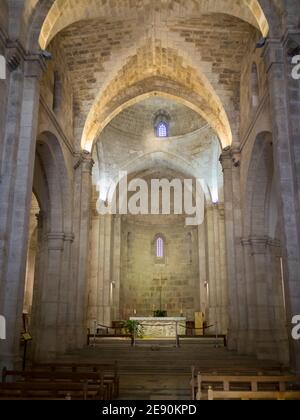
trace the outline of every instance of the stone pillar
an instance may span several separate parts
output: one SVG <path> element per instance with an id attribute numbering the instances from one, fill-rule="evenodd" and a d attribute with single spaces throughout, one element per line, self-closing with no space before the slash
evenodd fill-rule
<path id="1" fill-rule="evenodd" d="M 214 325 L 214 327 L 209 330 L 210 335 L 218 332 L 218 324 L 217 301 L 217 283 L 216 278 L 217 274 L 216 272 L 217 266 L 216 262 L 217 258 L 216 253 L 215 232 L 214 217 L 214 205 L 207 205 L 206 211 L 207 227 L 207 238 L 208 260 L 208 265 L 209 287 L 209 316 L 208 321 L 210 325 Z"/>
<path id="2" fill-rule="evenodd" d="M 247 349 L 249 354 L 254 354 L 260 359 L 277 360 L 288 365 L 288 356 L 286 352 L 287 337 L 285 324 L 283 291 L 281 285 L 280 250 L 280 243 L 267 237 L 251 237 L 242 241 L 243 243 L 245 254 L 247 293 L 248 327 L 248 332 Z"/>
<path id="3" fill-rule="evenodd" d="M 288 340 L 288 336 L 289 332 L 287 326 L 287 321 L 285 307 L 285 295 L 283 274 L 282 265 L 282 250 L 280 241 L 268 239 L 267 267 L 270 267 L 267 272 L 269 288 L 273 293 L 270 294 L 271 301 L 270 302 L 271 307 L 270 311 L 272 322 L 273 334 L 277 350 L 278 360 L 286 366 L 288 366 L 290 362 Z"/>
<path id="4" fill-rule="evenodd" d="M 296 163 L 294 158 L 296 145 L 298 138 L 292 135 L 292 128 L 289 123 L 290 115 L 289 111 L 293 106 L 288 95 L 287 88 L 287 81 L 291 78 L 290 67 L 284 46 L 279 40 L 270 39 L 265 50 L 264 58 L 266 62 L 270 96 L 270 112 L 273 126 L 274 158 L 275 175 L 277 182 L 278 193 L 280 202 L 279 210 L 282 222 L 283 236 L 284 277 L 285 277 L 287 312 L 288 324 L 290 324 L 293 316 L 300 315 L 300 261 L 299 257 L 300 253 L 300 231 L 298 214 L 299 202 L 297 199 L 297 182 Z M 300 341 L 294 341 L 289 333 L 290 343 L 290 350 L 293 369 L 300 374 Z"/>
<path id="5" fill-rule="evenodd" d="M 71 328 L 70 321 L 70 313 L 72 309 L 74 303 L 71 296 L 70 292 L 73 286 L 73 277 L 69 274 L 72 273 L 72 251 L 74 239 L 74 235 L 73 232 L 68 232 L 64 234 L 63 251 L 61 265 L 61 280 L 59 286 L 59 295 L 58 318 L 58 322 L 64 327 L 58 329 L 57 336 L 57 346 L 56 350 L 58 354 L 63 354 L 67 350 L 72 348 L 73 339 L 70 342 L 70 337 L 68 333 Z"/>
<path id="6" fill-rule="evenodd" d="M 209 272 L 210 306 L 210 312 L 211 314 L 209 322 L 216 325 L 217 327 L 218 334 L 227 334 L 228 328 L 228 286 L 226 268 L 225 240 L 224 227 L 224 209 L 222 204 L 213 204 L 207 207 L 207 220 L 209 228 L 208 237 L 208 250 Z"/>
<path id="7" fill-rule="evenodd" d="M 0 273 L 1 277 L 0 286 L 0 313 L 6 317 L 8 335 L 7 340 L 0 343 L 1 364 L 12 368 L 19 362 L 19 349 L 25 281 L 30 212 L 34 166 L 34 160 L 36 143 L 39 100 L 39 86 L 42 67 L 39 57 L 31 57 L 25 56 L 20 58 L 22 66 L 12 72 L 10 76 L 9 97 L 7 108 L 3 154 L 5 164 L 2 168 L 2 178 L 0 188 Z"/>
<path id="8" fill-rule="evenodd" d="M 224 182 L 224 200 L 225 222 L 226 246 L 227 275 L 228 279 L 228 292 L 229 314 L 228 346 L 230 350 L 236 350 L 238 346 L 238 303 L 237 294 L 236 263 L 236 258 L 235 247 L 236 243 L 235 239 L 233 197 L 233 167 L 231 149 L 229 148 L 224 150 L 220 159 L 223 168 Z"/>
<path id="9" fill-rule="evenodd" d="M 227 334 L 228 330 L 228 284 L 227 273 L 226 258 L 225 235 L 224 205 L 219 203 L 218 208 L 218 218 L 219 240 L 219 250 L 220 258 L 219 262 L 220 270 L 220 275 L 219 280 L 220 286 L 220 321 L 221 329 L 223 334 Z"/>
<path id="10" fill-rule="evenodd" d="M 102 318 L 98 321 L 104 322 L 104 325 L 110 326 L 111 322 L 111 305 L 110 298 L 111 276 L 112 264 L 111 266 L 112 244 L 112 215 L 105 215 L 100 217 L 100 236 L 99 245 L 100 249 L 99 256 L 100 257 L 99 262 L 98 285 L 98 297 L 99 313 L 102 314 Z"/>
<path id="11" fill-rule="evenodd" d="M 75 167 L 74 192 L 74 233 L 75 237 L 72 255 L 73 266 L 72 271 L 72 286 L 70 290 L 71 301 L 73 301 L 73 306 L 70 310 L 69 314 L 70 320 L 69 341 L 74 348 L 82 348 L 86 341 L 87 316 L 88 284 L 89 250 L 89 239 L 91 219 L 92 180 L 92 168 L 94 163 L 91 155 L 87 152 L 82 152 L 77 158 Z"/>
<path id="12" fill-rule="evenodd" d="M 36 325 L 35 324 L 36 338 L 34 345 L 35 350 L 34 357 L 36 361 L 43 360 L 48 360 L 55 359 L 58 348 L 64 345 L 60 340 L 65 341 L 66 333 L 66 317 L 62 317 L 60 311 L 60 305 L 61 301 L 60 290 L 62 280 L 61 276 L 63 249 L 64 251 L 64 233 L 48 233 L 44 239 L 45 243 L 46 255 L 44 253 L 46 267 L 43 278 L 39 279 L 40 283 L 41 292 L 39 296 Z"/>
<path id="13" fill-rule="evenodd" d="M 240 153 L 239 149 L 233 148 L 228 148 L 223 151 L 220 160 L 223 168 L 224 178 L 224 198 L 225 220 L 226 242 L 227 262 L 229 301 L 229 349 L 236 349 L 241 353 L 246 353 L 247 321 L 247 316 L 244 269 L 243 250 L 241 242 L 242 234 L 241 188 L 240 183 Z"/>
<path id="14" fill-rule="evenodd" d="M 100 321 L 100 316 L 98 308 L 98 297 L 99 293 L 98 284 L 99 260 L 100 248 L 100 216 L 97 211 L 95 202 L 93 202 L 92 216 L 91 235 L 90 244 L 91 242 L 90 257 L 91 255 L 90 262 L 89 278 L 88 287 L 88 298 L 87 321 L 87 326 L 93 331 L 95 321 Z"/>
<path id="15" fill-rule="evenodd" d="M 256 298 L 257 328 L 255 336 L 256 348 L 256 354 L 259 359 L 265 360 L 277 360 L 278 356 L 272 329 L 275 327 L 272 323 L 270 318 L 270 314 L 273 308 L 270 301 L 273 297 L 269 294 L 273 291 L 269 288 L 268 281 L 267 271 L 272 269 L 267 264 L 268 238 L 264 237 L 254 237 L 250 239 L 252 254 L 252 259 L 255 282 Z"/>
<path id="16" fill-rule="evenodd" d="M 247 302 L 248 321 L 246 353 L 250 355 L 254 355 L 256 351 L 256 334 L 258 321 L 257 320 L 258 312 L 257 314 L 256 299 L 257 294 L 256 291 L 256 287 L 254 267 L 252 257 L 252 246 L 250 240 L 245 238 L 246 239 L 242 239 L 242 243 L 244 251 L 245 271 L 245 275 Z"/>
<path id="17" fill-rule="evenodd" d="M 24 302 L 23 309 L 29 314 L 31 313 L 32 303 L 34 278 L 35 268 L 36 248 L 36 244 L 30 244 L 27 255 L 26 279 L 25 285 L 25 289 Z"/>
<path id="18" fill-rule="evenodd" d="M 209 281 L 207 270 L 207 252 L 206 252 L 207 234 L 206 235 L 207 228 L 206 226 L 207 222 L 206 217 L 204 222 L 198 226 L 198 237 L 199 259 L 199 272 L 200 294 L 200 309 L 207 317 L 208 305 L 209 305 L 208 298 L 208 294 L 209 286 L 208 279 Z"/>
<path id="19" fill-rule="evenodd" d="M 112 297 L 111 295 L 112 316 L 112 320 L 116 321 L 120 319 L 120 289 L 121 267 L 121 216 L 116 214 L 113 218 L 113 239 L 112 248 L 113 252 L 112 265 L 112 278 L 111 289 Z"/>
<path id="20" fill-rule="evenodd" d="M 46 234 L 46 215 L 41 211 L 36 215 L 37 221 L 37 246 L 35 264 L 35 268 L 33 290 L 33 295 L 31 317 L 30 330 L 33 336 L 33 346 L 38 340 L 38 332 L 37 328 L 39 320 L 39 314 L 38 316 L 39 307 L 39 303 L 42 298 L 42 280 L 44 276 L 45 264 L 45 255 L 47 255 L 47 251 L 45 248 L 45 243 L 44 238 Z"/>

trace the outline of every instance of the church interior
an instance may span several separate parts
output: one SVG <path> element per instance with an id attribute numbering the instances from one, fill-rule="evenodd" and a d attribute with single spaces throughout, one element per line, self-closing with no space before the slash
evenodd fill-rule
<path id="1" fill-rule="evenodd" d="M 300 399 L 300 63 L 300 0 L 0 0 L 0 368 L 2 372 L 0 399 L 195 400 L 217 400 Z"/>

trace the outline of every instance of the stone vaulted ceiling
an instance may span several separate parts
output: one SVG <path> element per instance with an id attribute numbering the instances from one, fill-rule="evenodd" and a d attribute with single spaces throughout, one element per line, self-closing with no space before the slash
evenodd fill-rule
<path id="1" fill-rule="evenodd" d="M 77 1 L 75 6 L 71 0 L 67 2 L 62 1 L 55 3 L 46 20 L 41 35 L 41 45 L 46 45 L 50 40 L 62 49 L 71 77 L 74 93 L 74 101 L 77 142 L 81 142 L 81 147 L 90 151 L 100 133 L 113 117 L 144 95 L 152 94 L 156 91 L 161 93 L 164 85 L 164 93 L 189 105 L 206 120 L 218 134 L 224 147 L 232 142 L 232 131 L 236 131 L 234 124 L 238 121 L 240 66 L 249 38 L 255 36 L 255 32 L 259 28 L 263 31 L 266 24 L 260 15 L 261 9 L 250 9 L 256 1 L 230 0 L 233 6 L 228 14 L 228 1 L 197 0 L 189 1 L 176 0 L 126 1 Z M 167 89 L 167 81 L 171 84 Z M 64 8 L 59 8 L 64 3 Z"/>

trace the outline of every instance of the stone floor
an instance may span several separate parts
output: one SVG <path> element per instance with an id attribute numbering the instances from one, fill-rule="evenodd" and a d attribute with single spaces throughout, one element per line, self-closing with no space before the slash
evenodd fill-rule
<path id="1" fill-rule="evenodd" d="M 191 376 L 191 366 L 196 366 L 203 369 L 213 369 L 232 368 L 235 372 L 240 367 L 260 369 L 264 371 L 273 370 L 278 366 L 278 374 L 281 368 L 276 362 L 264 361 L 258 361 L 254 358 L 246 356 L 240 356 L 223 347 L 215 348 L 215 342 L 201 343 L 196 340 L 183 341 L 180 348 L 176 348 L 173 342 L 166 341 L 154 342 L 148 341 L 139 343 L 138 347 L 132 348 L 129 341 L 107 339 L 98 341 L 96 346 L 91 346 L 73 354 L 68 355 L 64 360 L 86 363 L 110 363 L 115 360 L 119 362 L 121 378 L 120 385 L 120 400 L 188 400 L 192 397 L 189 384 Z"/>

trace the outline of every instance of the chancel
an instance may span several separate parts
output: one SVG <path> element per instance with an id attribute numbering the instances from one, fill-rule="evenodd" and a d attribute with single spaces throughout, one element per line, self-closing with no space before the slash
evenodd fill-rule
<path id="1" fill-rule="evenodd" d="M 143 338 L 177 338 L 178 335 L 186 335 L 186 318 L 182 317 L 131 317 L 130 319 L 139 323 L 143 328 Z"/>
<path id="2" fill-rule="evenodd" d="M 296 399 L 300 380 L 300 347 L 298 319 L 300 312 L 300 145 L 300 85 L 297 53 L 300 43 L 300 0 L 75 0 L 0 0 L 0 366 L 5 382 L 0 384 L 0 399 L 28 398 L 124 400 L 237 399 Z"/>

